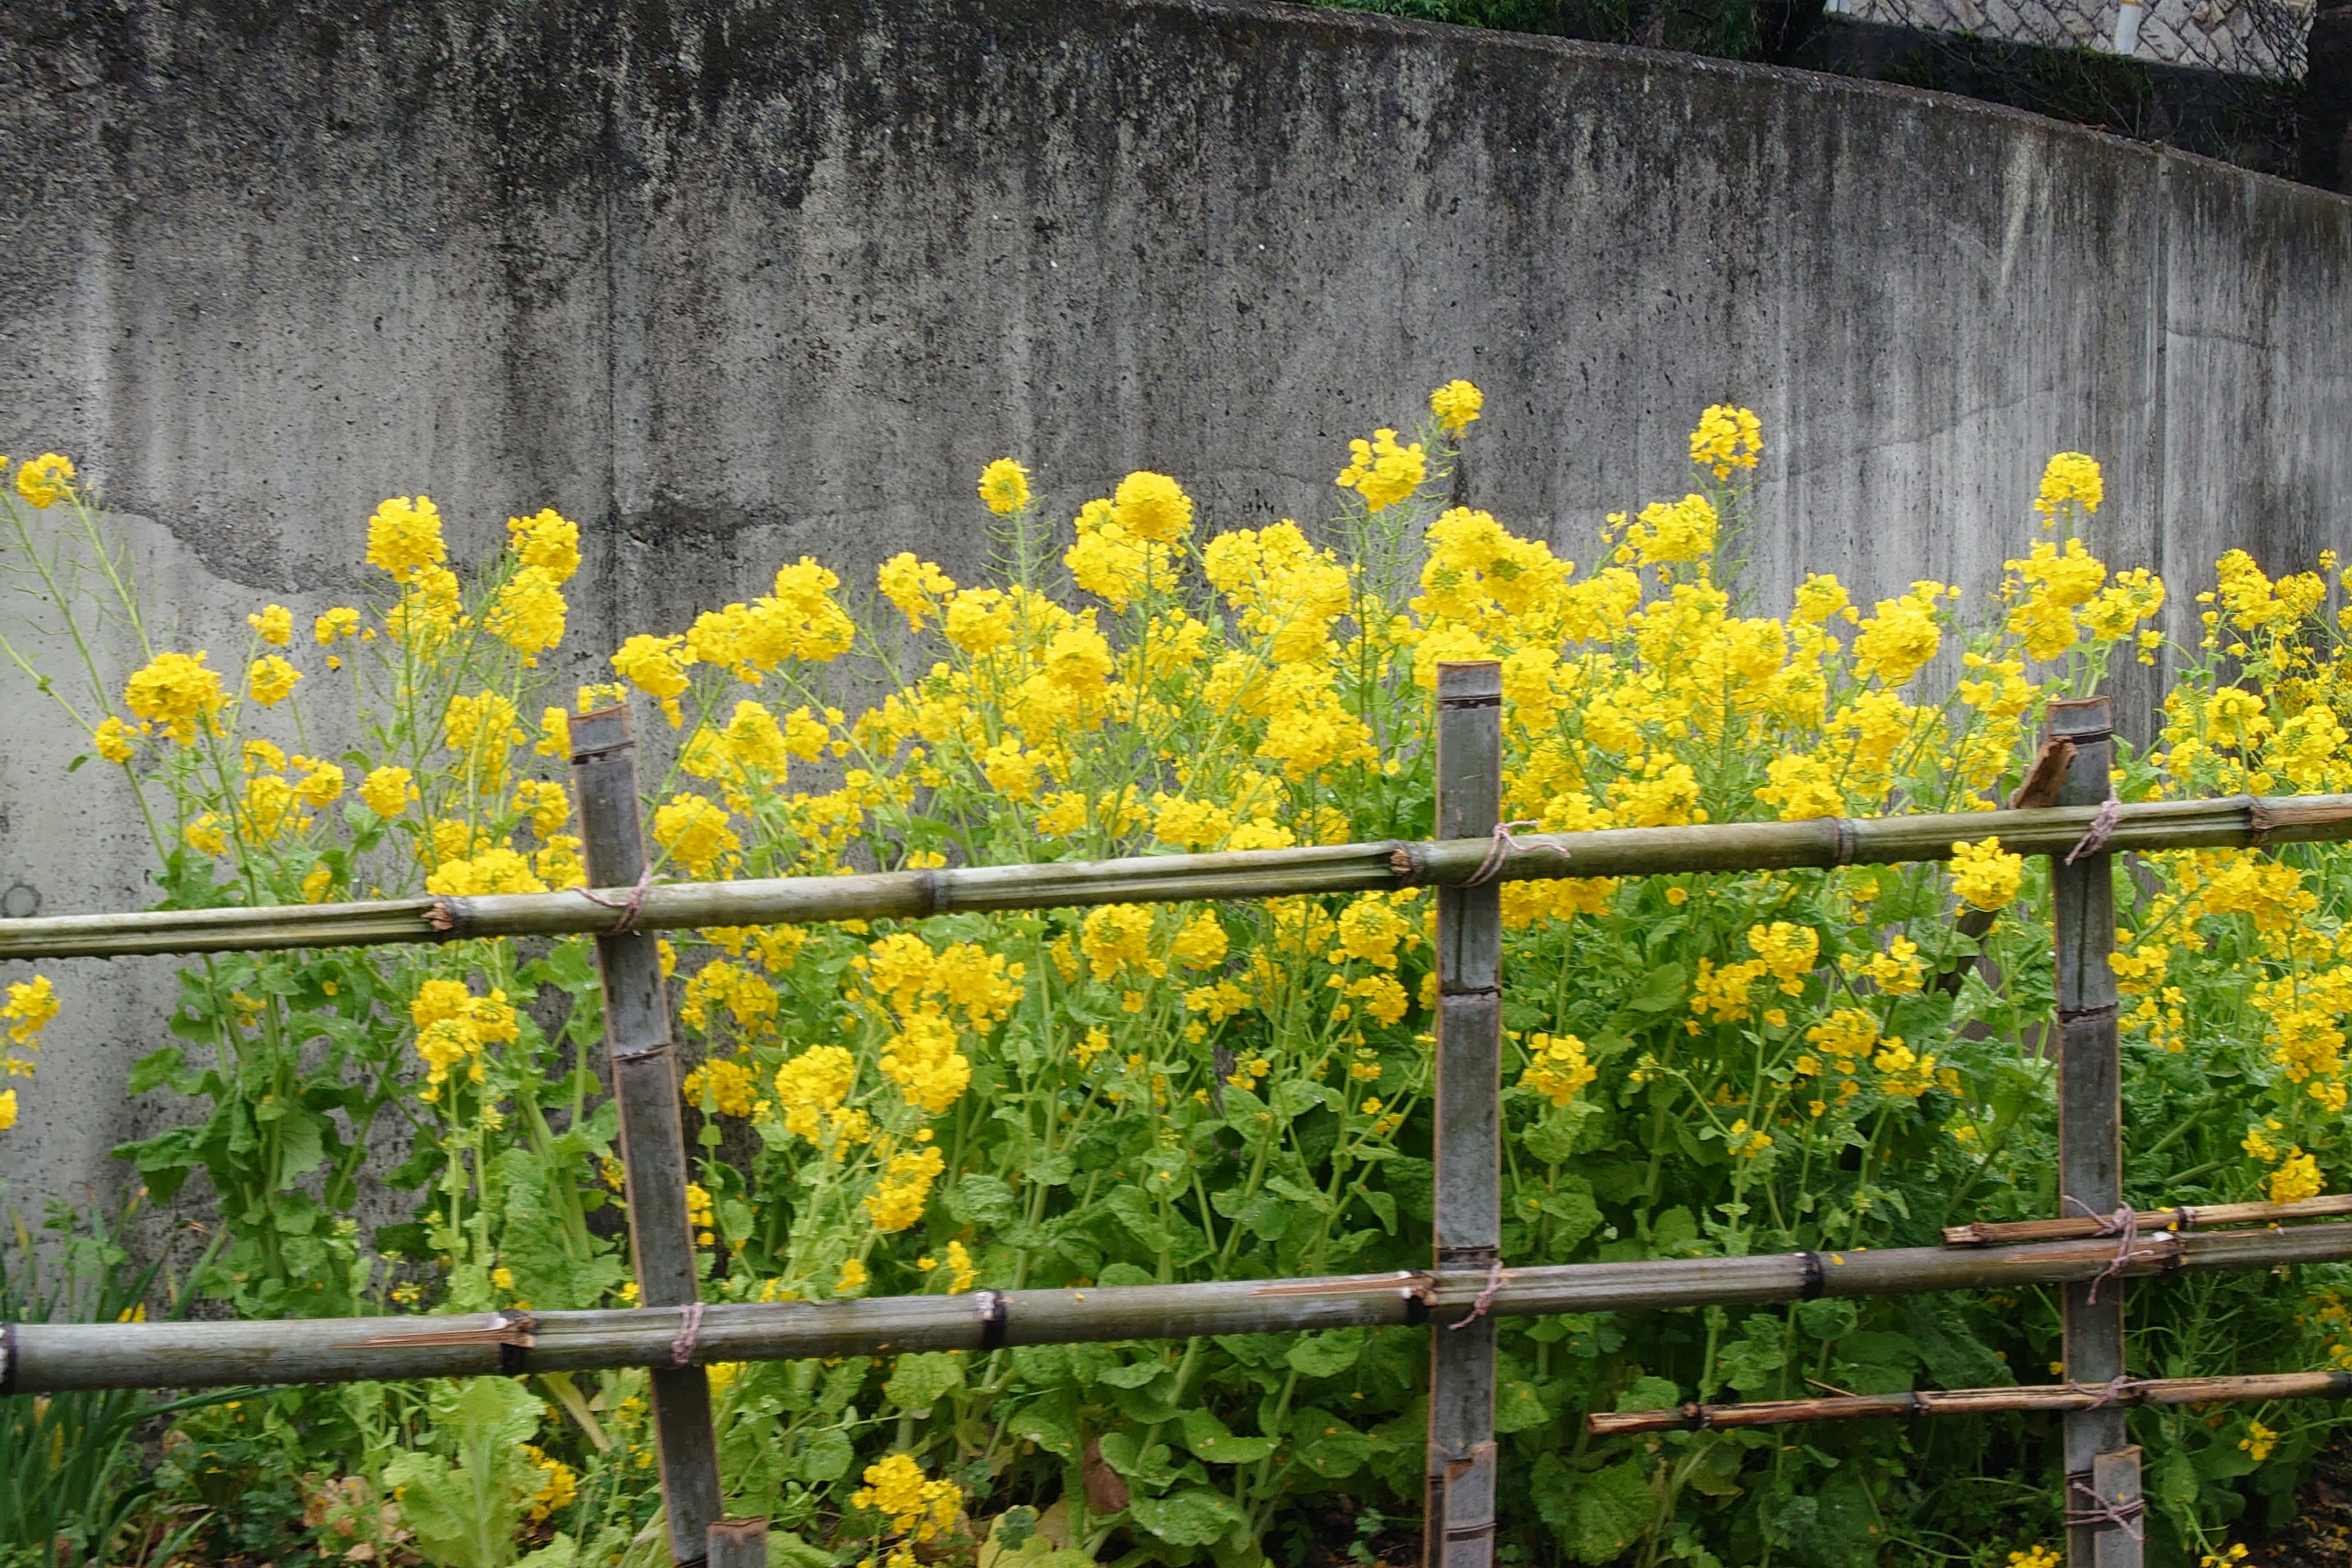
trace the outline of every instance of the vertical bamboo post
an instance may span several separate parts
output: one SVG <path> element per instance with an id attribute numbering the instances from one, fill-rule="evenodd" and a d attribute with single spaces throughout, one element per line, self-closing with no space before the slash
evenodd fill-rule
<path id="1" fill-rule="evenodd" d="M 1500 917 L 1497 885 L 1438 889 L 1438 980 L 1433 1251 L 1438 1273 L 1488 1275 L 1499 1265 Z M 1495 1320 L 1483 1314 L 1462 1325 L 1433 1327 L 1423 1565 L 1427 1568 L 1490 1568 L 1495 1524 Z M 1437 682 L 1435 835 L 1439 839 L 1487 837 L 1501 820 L 1501 665 L 1492 660 L 1440 663 Z"/>
<path id="2" fill-rule="evenodd" d="M 619 1108 L 620 1146 L 640 1309 L 688 1308 L 673 1366 L 652 1371 L 651 1404 L 673 1563 L 688 1568 L 706 1563 L 709 1529 L 721 1518 L 720 1485 L 705 1371 L 692 1361 L 692 1325 L 699 1311 L 698 1270 L 687 1205 L 688 1168 L 669 1017 L 656 937 L 630 930 L 596 938 L 613 1093 Z M 638 801 L 635 748 L 628 709 L 619 705 L 571 720 L 572 763 L 588 877 L 591 886 L 625 889 L 638 884 L 646 865 Z"/>
<path id="3" fill-rule="evenodd" d="M 768 1568 L 768 1520 L 762 1516 L 712 1523 L 708 1531 L 709 1568 Z"/>
<path id="4" fill-rule="evenodd" d="M 2112 856 L 2103 852 L 2084 855 L 2069 866 L 2063 854 L 2052 856 L 2059 1047 L 2058 1109 L 2061 1209 L 2068 1214 L 2110 1215 L 2123 1206 L 2118 994 L 2111 963 L 2115 929 Z M 2067 1558 L 2071 1568 L 2136 1568 L 2140 1560 L 2137 1524 L 2127 1526 L 2103 1510 L 2098 1500 L 2123 1488 L 2138 1496 L 2137 1450 L 2126 1450 L 2125 1410 L 2112 1407 L 2069 1413 L 2064 1419 L 2065 1505 L 2070 1521 Z M 2104 1385 L 2125 1373 L 2124 1285 L 2119 1279 L 2062 1287 L 2064 1367 L 2070 1383 Z M 2061 805 L 2098 805 L 2112 795 L 2113 706 L 2109 698 L 2051 703 L 2048 722 L 2051 737 L 2074 742 L 2074 758 L 2057 794 Z"/>

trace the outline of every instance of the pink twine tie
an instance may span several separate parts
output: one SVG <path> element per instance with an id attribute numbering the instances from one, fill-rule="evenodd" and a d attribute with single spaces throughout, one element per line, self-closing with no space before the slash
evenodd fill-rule
<path id="1" fill-rule="evenodd" d="M 1513 830 L 1538 826 L 1536 818 L 1512 822 L 1500 822 L 1495 827 L 1487 854 L 1476 870 L 1457 886 L 1466 889 L 1481 886 L 1492 880 L 1501 873 L 1511 852 L 1549 852 L 1570 858 L 1570 850 L 1554 843 L 1532 843 L 1515 838 Z"/>
<path id="2" fill-rule="evenodd" d="M 631 933 L 643 912 L 652 882 L 652 867 L 647 863 L 625 900 L 617 901 L 607 899 L 586 888 L 573 889 L 579 895 L 600 906 L 621 910 L 621 917 L 604 935 L 615 936 Z"/>

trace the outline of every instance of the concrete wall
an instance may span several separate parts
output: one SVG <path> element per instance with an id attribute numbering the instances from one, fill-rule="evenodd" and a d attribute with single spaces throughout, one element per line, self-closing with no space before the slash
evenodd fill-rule
<path id="1" fill-rule="evenodd" d="M 2002 110 L 1839 79 L 1259 5 L 622 0 L 80 5 L 0 3 L 0 450 L 71 452 L 127 517 L 160 614 L 193 640 L 226 643 L 265 599 L 312 610 L 356 583 L 360 522 L 382 495 L 429 491 L 477 550 L 511 512 L 556 504 L 591 534 L 573 645 L 590 651 L 759 586 L 781 559 L 814 552 L 855 576 L 903 546 L 970 572 L 982 547 L 971 480 L 987 458 L 1019 453 L 1071 504 L 1139 465 L 1184 476 L 1213 526 L 1325 516 L 1347 437 L 1412 416 L 1433 384 L 1468 374 L 1489 392 L 1473 471 L 1482 503 L 1582 556 L 1602 510 L 1682 489 L 1684 432 L 1706 402 L 1747 401 L 1769 426 L 1759 574 L 1775 596 L 1805 569 L 1834 569 L 1871 594 L 1928 574 L 1981 585 L 2022 542 L 2043 457 L 2074 447 L 2107 462 L 2109 553 L 2159 563 L 2186 589 L 2228 542 L 2286 562 L 2346 537 L 2352 515 L 2351 204 L 2331 196 Z M 120 1096 L 125 1065 L 163 1039 L 169 964 L 55 965 L 68 1005 L 0 1162 L 19 1199 L 106 1176 L 102 1150 L 155 1113 Z M 0 881 L 38 889 L 46 913 L 140 904 L 146 851 L 112 785 L 60 771 L 79 740 L 16 684 L 0 766 Z"/>

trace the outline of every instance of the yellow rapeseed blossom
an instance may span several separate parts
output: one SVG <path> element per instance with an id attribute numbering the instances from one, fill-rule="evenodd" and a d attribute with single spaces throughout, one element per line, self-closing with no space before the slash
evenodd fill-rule
<path id="1" fill-rule="evenodd" d="M 2269 1176 L 2268 1194 L 2271 1202 L 2284 1204 L 2317 1196 L 2326 1191 L 2326 1183 L 2315 1157 L 2294 1146 Z"/>
<path id="2" fill-rule="evenodd" d="M 926 1542 L 953 1528 L 962 1506 L 962 1490 L 950 1480 L 926 1480 L 918 1462 L 908 1454 L 894 1453 L 866 1468 L 862 1475 L 866 1486 L 852 1494 L 851 1506 L 872 1510 L 887 1517 L 889 1531 Z"/>
<path id="3" fill-rule="evenodd" d="M 129 763 L 136 753 L 136 732 L 119 717 L 110 715 L 92 731 L 92 742 L 99 754 L 108 762 L 119 764 Z"/>
<path id="4" fill-rule="evenodd" d="M 877 570 L 877 584 L 882 594 L 907 617 L 911 630 L 922 631 L 928 618 L 940 616 L 941 596 L 954 592 L 957 585 L 933 563 L 923 561 L 909 552 L 901 552 L 882 563 Z"/>
<path id="5" fill-rule="evenodd" d="M 553 584 L 561 585 L 575 575 L 580 564 L 578 525 L 550 508 L 527 518 L 509 518 L 507 524 L 510 544 L 521 567 L 543 572 Z"/>
<path id="6" fill-rule="evenodd" d="M 375 768 L 367 773 L 356 791 L 362 805 L 379 816 L 389 818 L 401 816 L 415 795 L 411 770 L 402 767 L 386 765 Z"/>
<path id="7" fill-rule="evenodd" d="M 49 978 L 37 974 L 29 981 L 8 984 L 4 1004 L 0 1004 L 0 1019 L 7 1022 L 6 1037 L 16 1046 L 37 1049 L 37 1038 L 58 1015 L 60 1004 Z"/>
<path id="8" fill-rule="evenodd" d="M 441 566 L 447 557 L 438 511 L 428 497 L 393 497 L 382 502 L 367 522 L 366 563 L 388 574 L 397 584 L 409 584 L 428 569 Z"/>
<path id="9" fill-rule="evenodd" d="M 1338 487 L 1357 490 L 1368 511 L 1377 513 L 1409 498 L 1426 477 L 1427 467 L 1423 447 L 1420 443 L 1399 445 L 1395 429 L 1377 429 L 1370 442 L 1360 438 L 1350 441 L 1351 463 L 1337 478 Z"/>
<path id="10" fill-rule="evenodd" d="M 707 878 L 725 857 L 731 856 L 742 847 L 725 809 L 704 796 L 682 791 L 656 810 L 651 835 L 662 850 L 697 878 Z"/>
<path id="11" fill-rule="evenodd" d="M 75 465 L 64 456 L 50 451 L 26 461 L 19 468 L 15 481 L 17 493 L 34 508 L 45 510 L 58 500 L 71 498 L 74 493 Z"/>
<path id="12" fill-rule="evenodd" d="M 229 700 L 216 672 L 207 668 L 205 652 L 189 655 L 173 652 L 160 653 L 128 679 L 123 701 L 132 714 L 184 746 L 194 743 L 199 724 L 218 733 L 216 716 Z"/>
<path id="13" fill-rule="evenodd" d="M 1129 473 L 1117 487 L 1112 499 L 1112 518 L 1129 536 L 1151 543 L 1171 545 L 1190 532 L 1194 508 L 1193 501 L 1176 479 L 1147 469 Z"/>
<path id="14" fill-rule="evenodd" d="M 1695 466 L 1711 470 L 1717 480 L 1729 479 L 1735 470 L 1755 468 L 1763 447 L 1760 421 L 1751 410 L 1733 405 L 1717 405 L 1706 408 L 1689 438 L 1689 457 Z"/>
<path id="15" fill-rule="evenodd" d="M 276 654 L 253 661 L 247 671 L 247 693 L 253 700 L 265 709 L 273 707 L 287 698 L 303 676 L 287 661 Z"/>
<path id="16" fill-rule="evenodd" d="M 527 666 L 535 664 L 537 656 L 560 645 L 566 632 L 567 605 L 555 574 L 545 567 L 527 564 L 520 567 L 499 590 L 483 622 L 484 630 L 502 640 L 522 657 Z"/>
<path id="17" fill-rule="evenodd" d="M 989 463 L 982 471 L 978 485 L 979 497 L 990 511 L 998 516 L 1010 516 L 1022 510 L 1029 505 L 1031 495 L 1027 469 L 1012 458 L 998 458 Z"/>
<path id="18" fill-rule="evenodd" d="M 1597 1069 L 1588 1062 L 1584 1042 L 1576 1036 L 1538 1033 L 1529 1037 L 1526 1044 L 1529 1060 L 1520 1080 L 1520 1086 L 1544 1096 L 1555 1108 L 1570 1104 L 1580 1091 L 1597 1078 Z"/>
<path id="19" fill-rule="evenodd" d="M 2051 525 L 2072 508 L 2079 506 L 2085 514 L 2095 513 L 2104 498 L 2103 479 L 2099 463 L 2086 455 L 2072 451 L 2057 453 L 2049 459 L 2041 480 L 2034 510 L 2045 518 L 2044 527 Z"/>
<path id="20" fill-rule="evenodd" d="M 1998 911 L 2016 900 L 2023 878 L 2023 857 L 2002 851 L 1997 836 L 1975 843 L 1957 842 L 1952 845 L 1951 874 L 1955 894 L 1970 907 L 1988 911 Z"/>
<path id="21" fill-rule="evenodd" d="M 1483 392 L 1469 381 L 1457 379 L 1437 388 L 1431 394 L 1430 405 L 1433 416 L 1441 431 L 1457 435 L 1478 418 L 1483 408 Z"/>
<path id="22" fill-rule="evenodd" d="M 292 613 L 286 605 L 273 604 L 247 616 L 247 620 L 260 642 L 280 647 L 289 646 L 292 635 Z"/>

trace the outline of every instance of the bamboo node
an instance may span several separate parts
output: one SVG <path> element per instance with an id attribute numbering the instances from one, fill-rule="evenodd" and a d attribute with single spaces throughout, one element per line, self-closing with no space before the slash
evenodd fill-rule
<path id="1" fill-rule="evenodd" d="M 1826 1289 L 1827 1279 L 1821 1258 L 1817 1251 L 1804 1249 L 1795 1255 L 1798 1259 L 1801 1279 L 1799 1300 L 1811 1300 L 1819 1298 Z"/>
<path id="2" fill-rule="evenodd" d="M 468 900 L 459 897 L 442 897 L 435 900 L 425 911 L 425 920 L 427 927 L 438 936 L 445 939 L 462 936 L 472 920 Z"/>
<path id="3" fill-rule="evenodd" d="M 2339 804 L 2303 804 L 2249 797 L 2247 806 L 2250 828 L 2255 847 L 2267 845 L 2269 834 L 2280 828 L 2296 826 L 2333 824 L 2352 820 L 2352 808 Z"/>

